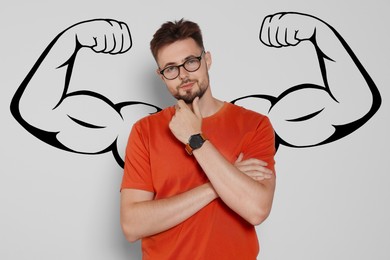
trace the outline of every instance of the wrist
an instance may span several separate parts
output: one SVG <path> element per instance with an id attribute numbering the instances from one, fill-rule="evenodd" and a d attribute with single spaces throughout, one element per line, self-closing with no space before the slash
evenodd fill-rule
<path id="1" fill-rule="evenodd" d="M 209 192 L 209 196 L 214 199 L 218 198 L 219 196 L 217 192 L 216 192 L 214 188 L 210 182 L 204 184 L 205 189 Z"/>
<path id="2" fill-rule="evenodd" d="M 185 147 L 185 149 L 189 155 L 192 155 L 193 151 L 198 149 L 202 147 L 203 145 L 207 140 L 207 139 L 204 134 L 201 133 L 197 134 L 191 135 Z"/>

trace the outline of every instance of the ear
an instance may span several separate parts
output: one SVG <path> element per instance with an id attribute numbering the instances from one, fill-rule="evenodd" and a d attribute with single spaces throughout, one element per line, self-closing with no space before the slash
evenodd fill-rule
<path id="1" fill-rule="evenodd" d="M 207 63 L 207 68 L 210 69 L 212 63 L 212 59 L 211 54 L 209 51 L 207 51 L 204 56 L 205 57 L 206 65 Z"/>
<path id="2" fill-rule="evenodd" d="M 163 76 L 160 72 L 159 68 L 157 68 L 156 71 L 156 73 L 161 80 L 164 81 L 164 77 Z"/>

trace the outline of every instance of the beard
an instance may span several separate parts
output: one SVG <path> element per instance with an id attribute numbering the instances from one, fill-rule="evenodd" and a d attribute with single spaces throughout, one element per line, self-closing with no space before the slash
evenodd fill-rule
<path id="1" fill-rule="evenodd" d="M 202 82 L 196 81 L 197 86 L 198 84 L 198 89 L 194 92 L 191 90 L 186 91 L 185 94 L 180 94 L 180 87 L 181 85 L 177 87 L 177 94 L 173 96 L 178 100 L 182 100 L 187 104 L 192 104 L 193 100 L 197 97 L 199 97 L 199 99 L 201 99 L 207 90 L 209 86 L 209 80 L 207 76 L 207 80 Z M 189 80 L 185 81 L 183 81 L 183 83 L 187 83 L 191 81 Z"/>
<path id="2" fill-rule="evenodd" d="M 194 92 L 188 91 L 186 91 L 186 93 L 181 95 L 179 94 L 175 95 L 174 97 L 178 100 L 182 100 L 187 104 L 192 104 L 193 100 L 197 97 L 202 98 L 207 89 L 207 87 L 202 89 L 201 88 Z"/>

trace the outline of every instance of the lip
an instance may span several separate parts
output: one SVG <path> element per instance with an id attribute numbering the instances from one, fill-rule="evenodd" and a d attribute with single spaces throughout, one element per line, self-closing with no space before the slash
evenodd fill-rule
<path id="1" fill-rule="evenodd" d="M 191 89 L 194 84 L 196 83 L 193 82 L 189 82 L 191 83 L 182 84 L 184 85 L 180 86 L 180 89 L 187 90 Z"/>

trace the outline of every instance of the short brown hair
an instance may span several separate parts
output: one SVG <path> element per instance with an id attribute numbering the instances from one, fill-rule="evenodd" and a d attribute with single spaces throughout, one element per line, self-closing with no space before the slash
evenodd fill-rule
<path id="1" fill-rule="evenodd" d="M 161 25 L 161 27 L 157 30 L 153 36 L 153 38 L 150 43 L 150 48 L 153 56 L 156 60 L 159 49 L 169 44 L 173 43 L 177 41 L 186 39 L 191 38 L 196 42 L 198 46 L 204 49 L 202 35 L 200 28 L 196 23 L 186 20 L 182 19 L 174 22 L 169 21 Z"/>

